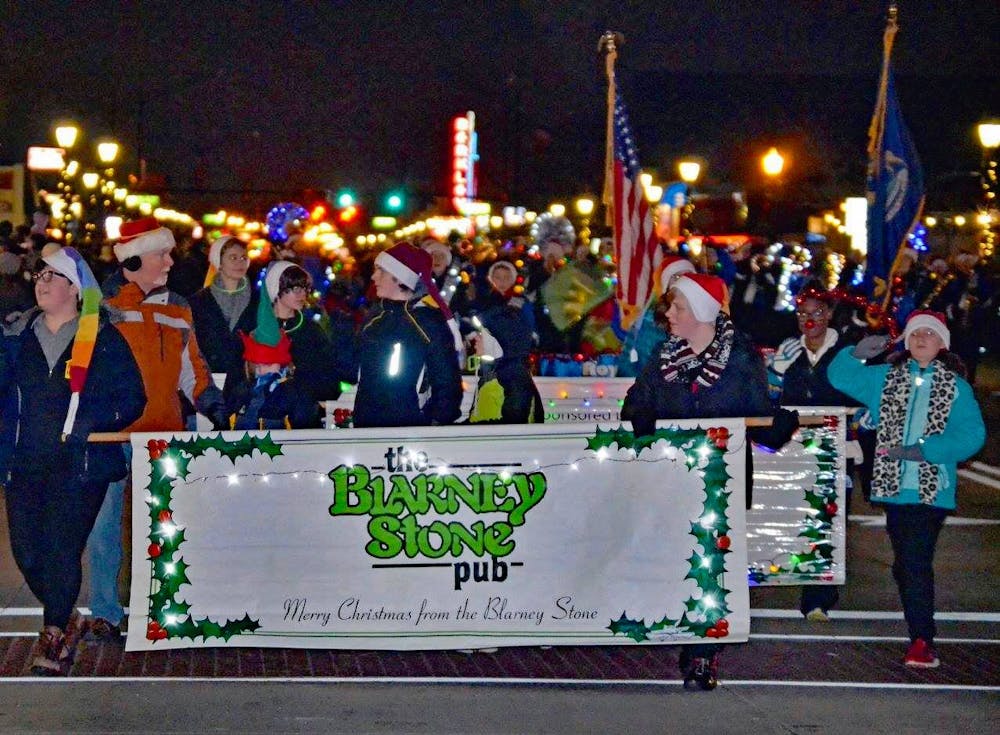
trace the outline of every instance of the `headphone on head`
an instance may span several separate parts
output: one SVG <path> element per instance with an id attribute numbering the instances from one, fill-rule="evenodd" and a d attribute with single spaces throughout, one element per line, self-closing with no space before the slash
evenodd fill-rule
<path id="1" fill-rule="evenodd" d="M 140 256 L 134 255 L 125 259 L 121 264 L 123 269 L 132 272 L 139 271 L 142 265 Z"/>

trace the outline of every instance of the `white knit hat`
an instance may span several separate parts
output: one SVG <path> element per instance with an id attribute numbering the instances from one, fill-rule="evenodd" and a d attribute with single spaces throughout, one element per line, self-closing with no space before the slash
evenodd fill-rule
<path id="1" fill-rule="evenodd" d="M 246 247 L 244 243 L 236 237 L 229 235 L 225 235 L 215 240 L 211 245 L 208 252 L 208 259 L 211 266 L 217 270 L 221 267 L 221 257 L 223 249 L 231 242 L 238 243 L 242 246 Z"/>
<path id="2" fill-rule="evenodd" d="M 421 248 L 425 250 L 433 256 L 434 252 L 439 252 L 445 255 L 450 259 L 452 258 L 452 251 L 449 246 L 437 240 L 430 238 L 426 238 L 420 245 Z"/>
<path id="3" fill-rule="evenodd" d="M 279 296 L 279 289 L 280 277 L 288 268 L 299 267 L 289 261 L 276 261 L 271 263 L 266 272 L 264 283 L 267 294 L 271 303 L 275 302 Z"/>
<path id="4" fill-rule="evenodd" d="M 705 323 L 714 322 L 726 299 L 726 287 L 724 281 L 716 276 L 694 273 L 682 273 L 674 283 L 672 287 L 684 295 L 687 300 L 692 312 L 697 320 Z"/>
<path id="5" fill-rule="evenodd" d="M 930 329 L 940 337 L 946 349 L 950 349 L 950 332 L 946 324 L 944 315 L 939 312 L 927 310 L 919 310 L 913 312 L 907 320 L 904 331 L 904 346 L 909 350 L 909 340 L 912 333 L 920 329 Z"/>

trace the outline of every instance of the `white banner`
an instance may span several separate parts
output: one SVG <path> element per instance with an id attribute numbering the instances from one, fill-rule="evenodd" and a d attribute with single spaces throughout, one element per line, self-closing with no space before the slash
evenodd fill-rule
<path id="1" fill-rule="evenodd" d="M 757 446 L 753 447 L 753 507 L 747 512 L 749 579 L 750 586 L 769 586 L 813 584 L 846 584 L 845 540 L 846 528 L 845 463 L 846 409 L 842 407 L 793 407 L 803 416 L 823 416 L 827 422 L 826 427 L 812 426 L 802 428 L 779 453 L 771 453 Z M 534 377 L 545 408 L 545 423 L 619 425 L 622 401 L 633 382 L 632 378 L 572 378 Z M 335 412 L 353 409 L 354 390 L 351 386 L 337 402 L 327 402 L 327 427 L 334 428 L 337 422 Z M 475 392 L 475 376 L 464 376 L 463 419 L 469 415 Z"/>
<path id="2" fill-rule="evenodd" d="M 745 514 L 745 446 L 743 421 L 729 418 L 660 427 L 655 438 L 637 442 L 630 431 L 608 426 L 523 426 L 457 427 L 219 434 L 133 435 L 133 552 L 128 651 L 201 646 L 234 646 L 372 649 L 446 649 L 510 645 L 680 643 L 747 640 L 749 630 Z"/>

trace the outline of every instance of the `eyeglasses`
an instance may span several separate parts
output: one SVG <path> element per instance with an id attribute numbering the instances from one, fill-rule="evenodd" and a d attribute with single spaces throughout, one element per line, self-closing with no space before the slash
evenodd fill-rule
<path id="1" fill-rule="evenodd" d="M 249 260 L 249 259 L 246 253 L 229 253 L 222 258 L 227 261 L 236 262 L 245 262 Z"/>
<path id="2" fill-rule="evenodd" d="M 54 270 L 45 270 L 31 274 L 32 281 L 36 283 L 40 281 L 44 283 L 48 283 L 52 281 L 53 277 L 57 276 L 68 281 L 70 280 L 64 275 Z"/>
<path id="3" fill-rule="evenodd" d="M 797 318 L 801 320 L 806 320 L 810 319 L 819 320 L 829 316 L 829 310 L 825 308 L 819 308 L 810 312 L 801 310 L 797 310 L 796 313 Z"/>
<path id="4" fill-rule="evenodd" d="M 282 291 L 282 293 L 292 293 L 298 295 L 303 295 L 308 294 L 309 290 L 307 286 L 292 286 Z"/>

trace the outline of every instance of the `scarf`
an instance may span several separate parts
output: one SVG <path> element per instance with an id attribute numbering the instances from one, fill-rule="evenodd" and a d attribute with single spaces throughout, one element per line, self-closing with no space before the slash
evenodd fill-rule
<path id="1" fill-rule="evenodd" d="M 715 336 L 712 341 L 702 353 L 696 355 L 687 341 L 679 337 L 670 336 L 661 349 L 659 358 L 661 375 L 666 383 L 681 382 L 688 383 L 692 391 L 712 387 L 722 374 L 729 360 L 735 334 L 735 330 L 732 323 L 723 312 L 716 317 Z"/>
<path id="2" fill-rule="evenodd" d="M 215 278 L 210 287 L 212 295 L 219 307 L 228 325 L 230 331 L 234 330 L 242 314 L 250 302 L 251 294 L 247 287 L 248 279 L 243 277 L 236 289 L 231 291 L 224 288 L 220 278 Z"/>
<path id="3" fill-rule="evenodd" d="M 886 376 L 881 395 L 879 423 L 876 436 L 876 449 L 885 449 L 902 445 L 913 381 L 906 362 L 891 368 Z M 930 363 L 933 368 L 931 389 L 924 435 L 934 435 L 943 433 L 953 403 L 957 394 L 956 374 L 946 368 L 940 360 L 935 359 Z M 872 497 L 895 497 L 900 493 L 901 460 L 891 460 L 876 453 L 873 468 Z M 919 483 L 918 491 L 921 503 L 933 504 L 939 491 L 940 479 L 937 465 L 921 460 L 918 471 Z"/>

